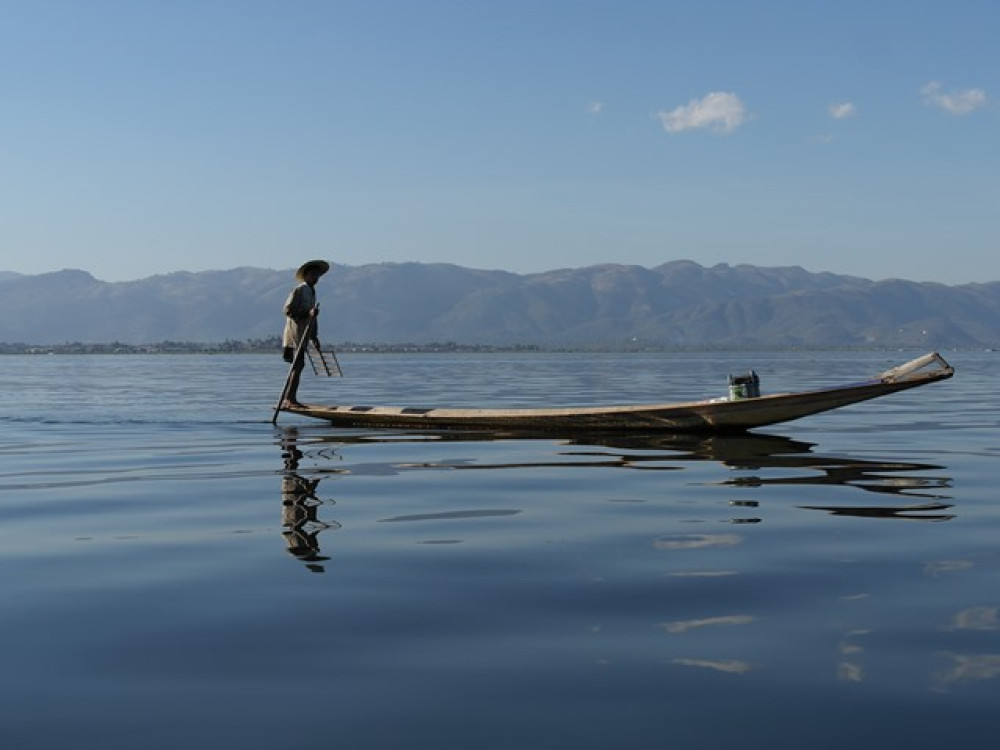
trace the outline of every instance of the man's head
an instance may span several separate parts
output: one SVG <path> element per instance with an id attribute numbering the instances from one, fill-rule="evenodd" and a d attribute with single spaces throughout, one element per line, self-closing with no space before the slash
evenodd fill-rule
<path id="1" fill-rule="evenodd" d="M 330 265 L 326 260 L 311 260 L 300 266 L 296 273 L 296 279 L 315 285 L 319 278 L 329 271 Z"/>

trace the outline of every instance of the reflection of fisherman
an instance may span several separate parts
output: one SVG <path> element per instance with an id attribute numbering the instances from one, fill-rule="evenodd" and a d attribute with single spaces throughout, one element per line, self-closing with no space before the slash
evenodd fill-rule
<path id="1" fill-rule="evenodd" d="M 320 520 L 317 515 L 319 507 L 325 503 L 315 495 L 320 479 L 308 480 L 295 472 L 302 454 L 291 440 L 283 455 L 285 459 L 285 471 L 282 480 L 282 534 L 286 541 L 288 552 L 307 563 L 307 567 L 316 572 L 324 572 L 323 566 L 314 563 L 330 559 L 321 555 L 318 537 L 321 532 L 327 529 L 340 527 L 336 522 L 328 523 Z"/>

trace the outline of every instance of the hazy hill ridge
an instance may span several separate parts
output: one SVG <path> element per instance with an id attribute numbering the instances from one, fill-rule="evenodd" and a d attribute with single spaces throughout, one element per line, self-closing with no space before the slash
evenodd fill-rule
<path id="1" fill-rule="evenodd" d="M 337 267 L 320 283 L 321 337 L 329 342 L 507 344 L 551 346 L 911 346 L 933 348 L 996 346 L 1000 341 L 1000 282 L 953 286 L 897 280 L 879 281 L 827 273 L 811 273 L 797 267 L 703 266 L 681 259 L 652 268 L 611 264 L 522 275 L 501 271 L 476 270 L 449 264 L 391 263 Z M 246 267 L 229 270 L 160 275 L 129 282 L 104 282 L 79 269 L 29 276 L 0 271 L 0 343 L 122 342 L 136 344 L 169 341 L 210 342 L 267 338 L 281 333 L 283 301 L 294 283 L 292 268 L 279 271 Z"/>

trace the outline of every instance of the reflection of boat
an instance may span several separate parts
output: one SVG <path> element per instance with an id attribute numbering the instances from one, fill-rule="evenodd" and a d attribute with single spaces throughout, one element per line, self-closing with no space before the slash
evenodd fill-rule
<path id="1" fill-rule="evenodd" d="M 920 474 L 943 469 L 940 465 L 900 461 L 887 461 L 813 454 L 812 444 L 783 437 L 758 434 L 733 435 L 678 435 L 613 438 L 597 438 L 600 444 L 621 449 L 644 449 L 642 453 L 626 455 L 627 461 L 636 468 L 642 468 L 642 461 L 662 463 L 663 456 L 648 452 L 651 448 L 681 451 L 673 460 L 679 462 L 716 461 L 730 468 L 753 473 L 725 479 L 722 484 L 738 487 L 797 486 L 837 485 L 901 497 L 932 498 L 932 502 L 894 506 L 834 506 L 800 505 L 803 509 L 824 510 L 834 515 L 948 521 L 955 516 L 939 512 L 953 507 L 950 503 L 941 502 L 951 496 L 941 493 L 952 485 L 949 476 L 925 476 Z M 795 470 L 791 476 L 785 470 Z"/>
<path id="2" fill-rule="evenodd" d="M 941 501 L 948 499 L 951 477 L 926 474 L 944 469 L 941 465 L 905 461 L 877 460 L 813 453 L 814 444 L 781 436 L 756 433 L 712 434 L 655 432 L 627 433 L 608 431 L 572 431 L 572 436 L 504 430 L 459 431 L 455 430 L 389 431 L 340 430 L 330 433 L 314 434 L 302 445 L 318 457 L 328 452 L 328 446 L 403 444 L 417 444 L 424 441 L 465 443 L 520 439 L 556 441 L 556 451 L 540 450 L 541 460 L 524 460 L 508 463 L 461 460 L 397 462 L 383 465 L 345 468 L 341 463 L 337 471 L 393 473 L 406 470 L 525 470 L 555 468 L 616 468 L 651 471 L 675 471 L 697 462 L 716 462 L 740 474 L 727 474 L 720 484 L 737 488 L 781 486 L 802 487 L 838 485 L 875 493 Z M 834 507 L 801 506 L 834 511 Z"/>
<path id="3" fill-rule="evenodd" d="M 682 403 L 551 408 L 412 408 L 381 406 L 311 405 L 287 409 L 295 413 L 328 421 L 338 426 L 415 429 L 500 429 L 557 432 L 576 429 L 618 431 L 713 432 L 737 432 L 796 419 L 949 378 L 955 371 L 938 353 L 931 353 L 884 372 L 867 381 L 823 389 L 740 398 L 724 398 Z"/>
<path id="4" fill-rule="evenodd" d="M 842 516 L 931 521 L 945 521 L 954 519 L 954 514 L 939 512 L 951 509 L 952 504 L 933 502 L 920 504 L 899 506 L 815 506 L 805 505 L 800 507 L 807 509 L 828 511 L 831 515 Z"/>

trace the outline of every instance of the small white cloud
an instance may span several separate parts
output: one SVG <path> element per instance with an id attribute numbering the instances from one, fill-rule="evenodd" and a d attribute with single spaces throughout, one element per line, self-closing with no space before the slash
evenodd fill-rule
<path id="1" fill-rule="evenodd" d="M 597 101 L 592 101 L 587 106 L 587 111 L 589 114 L 596 115 L 601 113 L 604 107 L 603 102 Z"/>
<path id="2" fill-rule="evenodd" d="M 830 115 L 836 119 L 843 119 L 857 115 L 857 107 L 851 102 L 844 102 L 842 103 L 836 103 L 829 105 L 828 110 Z"/>
<path id="3" fill-rule="evenodd" d="M 734 93 L 712 92 L 699 100 L 694 100 L 669 112 L 657 112 L 657 116 L 668 133 L 675 133 L 697 129 L 708 129 L 717 133 L 728 133 L 733 131 L 743 123 L 746 117 L 746 111 L 743 102 Z"/>
<path id="4" fill-rule="evenodd" d="M 945 92 L 940 82 L 932 81 L 921 88 L 920 92 L 924 98 L 924 103 L 929 106 L 935 106 L 951 114 L 960 115 L 969 114 L 986 103 L 987 95 L 983 89 L 973 88 L 957 91 Z"/>

